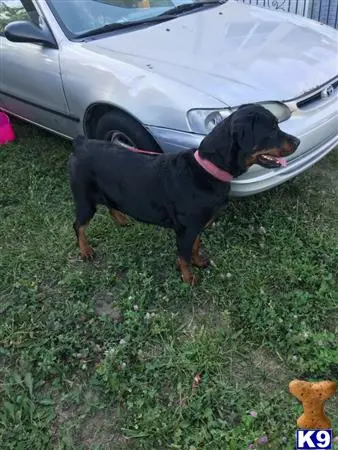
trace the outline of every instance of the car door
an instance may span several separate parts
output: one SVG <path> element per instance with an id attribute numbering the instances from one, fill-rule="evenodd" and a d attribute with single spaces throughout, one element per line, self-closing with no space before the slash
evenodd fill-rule
<path id="1" fill-rule="evenodd" d="M 4 35 L 4 29 L 7 24 L 19 20 L 28 20 L 39 25 L 43 19 L 36 9 L 31 0 L 0 0 L 0 92 L 3 108 L 9 112 L 39 125 L 68 136 L 72 123 L 64 93 L 59 64 L 59 48 L 49 48 L 41 44 L 20 42 L 10 42 Z"/>

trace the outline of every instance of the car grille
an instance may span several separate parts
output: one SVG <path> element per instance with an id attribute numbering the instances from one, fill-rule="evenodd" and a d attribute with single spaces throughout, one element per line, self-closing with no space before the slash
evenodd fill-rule
<path id="1" fill-rule="evenodd" d="M 297 107 L 300 109 L 306 109 L 317 106 L 318 103 L 338 96 L 338 79 L 333 81 L 333 82 L 323 86 L 320 90 L 304 98 L 297 102 Z"/>

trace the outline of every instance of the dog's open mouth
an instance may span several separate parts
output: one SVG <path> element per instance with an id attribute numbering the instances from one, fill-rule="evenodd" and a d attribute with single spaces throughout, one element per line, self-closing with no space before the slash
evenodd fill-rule
<path id="1" fill-rule="evenodd" d="M 262 154 L 257 157 L 257 164 L 261 165 L 262 167 L 270 169 L 272 168 L 287 167 L 288 163 L 286 159 L 287 158 L 274 156 L 267 154 Z"/>

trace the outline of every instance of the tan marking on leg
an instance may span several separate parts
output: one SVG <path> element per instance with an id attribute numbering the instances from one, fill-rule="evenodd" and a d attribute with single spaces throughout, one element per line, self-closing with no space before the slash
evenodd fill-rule
<path id="1" fill-rule="evenodd" d="M 209 261 L 205 258 L 200 255 L 200 245 L 201 241 L 199 236 L 195 241 L 193 246 L 192 253 L 192 264 L 197 267 L 201 268 L 205 268 L 209 266 Z"/>
<path id="2" fill-rule="evenodd" d="M 110 209 L 109 212 L 114 221 L 119 225 L 124 226 L 129 224 L 129 221 L 126 215 L 117 210 L 113 209 Z"/>
<path id="3" fill-rule="evenodd" d="M 94 255 L 94 253 L 93 249 L 89 246 L 88 241 L 86 234 L 86 229 L 88 225 L 84 225 L 78 228 L 78 241 L 81 257 L 84 259 L 89 259 L 89 260 L 93 259 Z"/>
<path id="4" fill-rule="evenodd" d="M 193 286 L 196 284 L 196 278 L 191 269 L 191 268 L 190 264 L 189 264 L 181 258 L 178 258 L 177 265 L 177 267 L 181 274 L 182 278 L 183 281 Z"/>

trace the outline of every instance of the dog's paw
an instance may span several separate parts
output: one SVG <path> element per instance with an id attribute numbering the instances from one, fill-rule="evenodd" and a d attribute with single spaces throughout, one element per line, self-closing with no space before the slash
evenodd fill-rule
<path id="1" fill-rule="evenodd" d="M 192 273 L 188 275 L 183 275 L 182 273 L 182 278 L 183 282 L 190 285 L 191 286 L 195 286 L 197 284 L 197 280 L 196 276 Z"/>
<path id="2" fill-rule="evenodd" d="M 192 259 L 192 264 L 197 267 L 200 268 L 206 268 L 210 266 L 210 260 L 207 258 L 203 257 L 199 255 Z"/>
<path id="3" fill-rule="evenodd" d="M 177 270 L 181 273 L 181 277 L 184 283 L 186 283 L 192 286 L 196 285 L 196 278 L 191 269 L 191 268 L 190 264 L 187 264 L 183 259 L 179 258 L 178 257 L 176 268 L 177 266 Z"/>
<path id="4" fill-rule="evenodd" d="M 90 261 L 94 260 L 95 256 L 95 253 L 92 247 L 88 247 L 82 251 L 81 254 L 81 258 L 85 261 Z"/>

